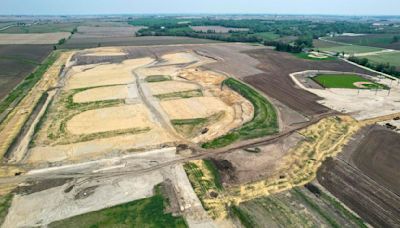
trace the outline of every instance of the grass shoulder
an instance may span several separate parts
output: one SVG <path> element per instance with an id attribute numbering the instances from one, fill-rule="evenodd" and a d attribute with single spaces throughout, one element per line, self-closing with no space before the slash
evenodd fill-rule
<path id="1" fill-rule="evenodd" d="M 166 203 L 166 199 L 162 194 L 160 190 L 161 186 L 155 186 L 155 192 L 154 196 L 147 198 L 138 200 L 123 204 L 100 210 L 80 215 L 63 220 L 51 223 L 48 227 L 61 227 L 65 228 L 72 227 L 145 227 L 174 227 L 183 228 L 188 227 L 183 217 L 181 216 L 174 217 L 171 213 L 164 213 L 164 207 Z"/>
<path id="2" fill-rule="evenodd" d="M 242 95 L 244 97 L 251 102 L 254 107 L 254 116 L 252 120 L 239 128 L 233 130 L 229 133 L 225 135 L 215 139 L 202 145 L 203 148 L 218 148 L 226 146 L 236 141 L 256 138 L 273 134 L 277 133 L 279 128 L 278 125 L 277 114 L 274 106 L 263 96 L 257 91 L 242 82 L 232 78 L 224 80 L 223 84 Z"/>

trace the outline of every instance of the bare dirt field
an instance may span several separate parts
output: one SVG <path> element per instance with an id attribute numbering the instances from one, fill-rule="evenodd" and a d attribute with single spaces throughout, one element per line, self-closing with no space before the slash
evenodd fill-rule
<path id="1" fill-rule="evenodd" d="M 135 68 L 151 63 L 154 60 L 150 58 L 143 58 L 139 59 L 126 60 L 119 64 L 112 64 L 100 65 L 84 70 L 80 68 L 75 68 L 76 70 L 69 80 L 67 85 L 67 89 L 73 89 L 100 86 L 108 85 L 127 84 L 134 82 L 134 79 L 131 73 L 131 71 Z M 113 74 L 117 74 L 119 77 L 109 77 Z M 72 69 L 74 72 L 74 68 Z"/>
<path id="2" fill-rule="evenodd" d="M 164 81 L 166 82 L 161 82 L 149 83 L 148 86 L 153 94 L 156 95 L 169 93 L 187 91 L 200 89 L 201 88 L 197 85 L 193 83 L 189 83 L 180 81 Z"/>
<path id="3" fill-rule="evenodd" d="M 2 99 L 19 83 L 41 63 L 50 53 L 52 49 L 52 45 L 0 45 L 0 100 Z"/>
<path id="4" fill-rule="evenodd" d="M 136 92 L 131 93 L 129 92 L 133 90 L 128 87 L 130 86 L 124 85 L 118 85 L 116 86 L 109 86 L 101 87 L 85 90 L 81 92 L 76 93 L 73 98 L 73 101 L 77 103 L 81 103 L 99 101 L 110 100 L 130 98 L 137 98 L 137 93 L 135 89 L 134 91 Z"/>
<path id="5" fill-rule="evenodd" d="M 218 41 L 199 39 L 184 37 L 133 37 L 135 36 L 127 37 L 97 37 L 93 38 L 81 37 L 74 37 L 74 36 L 63 45 L 62 44 L 62 48 L 71 49 L 79 49 L 99 47 L 116 46 L 140 46 L 163 45 L 191 44 L 200 44 L 217 43 Z"/>
<path id="6" fill-rule="evenodd" d="M 117 26 L 119 27 L 111 26 L 79 26 L 76 34 L 74 34 L 74 38 L 86 38 L 117 37 L 131 37 L 135 36 L 135 33 L 145 27 L 137 26 Z"/>
<path id="7" fill-rule="evenodd" d="M 67 32 L 57 32 L 55 33 L 31 34 L 0 34 L 0 44 L 4 45 L 5 44 L 54 44 L 58 43 L 58 41 L 64 38 L 68 38 L 71 34 Z"/>
<path id="8" fill-rule="evenodd" d="M 214 97 L 193 97 L 193 98 L 174 100 L 164 101 L 160 103 L 162 107 L 166 112 L 169 115 L 170 119 L 186 119 L 205 118 L 210 116 L 219 112 L 229 112 L 230 107 L 223 102 L 219 99 Z M 178 109 L 175 107 L 179 107 Z"/>
<path id="9" fill-rule="evenodd" d="M 290 54 L 266 49 L 261 49 L 257 50 L 245 52 L 260 61 L 258 68 L 265 73 L 244 77 L 244 81 L 252 85 L 256 88 L 262 91 L 269 96 L 278 100 L 293 109 L 306 115 L 315 115 L 328 112 L 330 109 L 318 103 L 321 98 L 296 86 L 289 76 L 292 73 L 307 70 L 332 70 L 350 72 L 368 73 L 368 72 L 350 64 L 339 61 L 316 61 L 300 59 Z"/>
<path id="10" fill-rule="evenodd" d="M 338 158 L 327 160 L 322 166 L 317 175 L 318 181 L 328 190 L 368 222 L 374 226 L 379 227 L 395 227 L 400 221 L 400 207 L 398 167 L 399 161 L 398 145 L 400 135 L 380 127 L 366 127 L 344 148 L 344 152 Z"/>
<path id="11" fill-rule="evenodd" d="M 152 124 L 149 118 L 149 114 L 147 110 L 144 105 L 140 104 L 134 105 L 126 105 L 114 107 L 99 109 L 92 110 L 80 113 L 67 122 L 66 127 L 70 133 L 79 135 L 84 134 L 88 134 L 118 130 L 137 128 L 141 129 L 150 127 Z"/>

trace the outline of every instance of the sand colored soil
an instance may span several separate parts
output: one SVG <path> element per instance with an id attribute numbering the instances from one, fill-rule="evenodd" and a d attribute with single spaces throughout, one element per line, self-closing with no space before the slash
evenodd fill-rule
<path id="1" fill-rule="evenodd" d="M 61 54 L 57 61 L 52 65 L 42 77 L 42 78 L 30 91 L 20 102 L 18 106 L 10 113 L 0 126 L 0 154 L 2 157 L 20 131 L 23 125 L 29 117 L 33 111 L 35 106 L 38 102 L 43 92 L 47 90 L 51 87 L 56 85 L 58 76 L 60 71 L 62 67 L 65 63 L 72 53 L 70 52 L 66 52 Z"/>
<path id="2" fill-rule="evenodd" d="M 83 134 L 87 134 L 117 130 L 136 128 L 143 128 L 150 127 L 152 124 L 149 119 L 149 113 L 144 105 L 140 104 L 134 105 L 126 105 L 115 107 L 106 108 L 87 111 L 79 114 L 75 116 L 67 122 L 67 129 L 70 133 L 78 135 Z"/>
<path id="3" fill-rule="evenodd" d="M 317 52 L 311 52 L 308 56 L 312 58 L 325 59 L 329 57 L 325 55 Z"/>
<path id="4" fill-rule="evenodd" d="M 145 65 L 150 63 L 154 60 L 150 58 L 142 58 L 138 59 L 132 59 L 123 61 L 121 64 L 114 64 L 98 65 L 92 68 L 83 71 L 79 68 L 73 67 L 73 73 L 67 83 L 66 89 L 84 88 L 98 86 L 109 85 L 122 84 L 126 84 L 134 82 L 134 78 L 131 72 L 134 69 Z"/>
<path id="5" fill-rule="evenodd" d="M 194 98 L 171 100 L 161 102 L 162 107 L 168 115 L 169 115 L 170 119 L 185 119 L 204 118 L 208 117 L 216 113 L 230 109 L 231 108 L 219 99 L 215 97 L 192 97 Z"/>
<path id="6" fill-rule="evenodd" d="M 119 56 L 126 55 L 126 54 L 122 49 L 116 48 L 98 48 L 94 49 L 91 49 L 89 53 L 85 54 L 85 56 Z"/>
<path id="7" fill-rule="evenodd" d="M 183 64 L 192 62 L 200 60 L 196 57 L 196 56 L 188 52 L 179 52 L 181 53 L 167 54 L 162 56 L 162 58 L 165 62 L 166 60 L 165 64 Z"/>
<path id="8" fill-rule="evenodd" d="M 73 100 L 76 103 L 81 103 L 98 101 L 109 100 L 119 99 L 123 99 L 127 98 L 130 93 L 131 90 L 129 90 L 127 85 L 117 85 L 119 86 L 114 86 L 102 87 L 85 90 L 74 95 Z M 137 97 L 137 93 L 131 95 L 132 99 Z"/>
<path id="9" fill-rule="evenodd" d="M 363 88 L 368 88 L 368 87 L 364 85 L 374 85 L 374 83 L 370 82 L 357 82 L 353 83 L 353 85 L 359 88 L 365 89 Z"/>
<path id="10" fill-rule="evenodd" d="M 200 88 L 199 86 L 193 83 L 184 82 L 180 81 L 163 81 L 165 82 L 161 82 L 149 83 L 148 86 L 150 89 L 152 94 L 155 95 L 170 93 L 177 92 L 195 90 Z"/>
<path id="11" fill-rule="evenodd" d="M 202 71 L 198 69 L 194 68 L 193 68 L 182 71 L 179 75 L 179 76 L 184 78 L 188 80 L 195 81 L 204 86 L 211 85 L 220 85 L 226 78 L 226 76 L 210 71 Z"/>
<path id="12" fill-rule="evenodd" d="M 69 161 L 78 161 L 90 159 L 100 158 L 107 154 L 108 155 L 117 151 L 122 151 L 129 152 L 129 150 L 148 148 L 152 145 L 159 145 L 174 142 L 176 139 L 166 132 L 165 130 L 158 127 L 154 127 L 150 131 L 140 134 L 125 135 L 107 138 L 97 139 L 90 141 L 77 143 L 73 144 L 52 146 L 40 146 L 32 148 L 30 152 L 30 155 L 27 160 L 28 163 L 54 162 Z"/>

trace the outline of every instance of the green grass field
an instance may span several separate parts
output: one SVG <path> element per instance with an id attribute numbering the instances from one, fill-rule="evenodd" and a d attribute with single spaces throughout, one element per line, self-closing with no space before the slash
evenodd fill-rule
<path id="1" fill-rule="evenodd" d="M 326 88 L 343 88 L 354 89 L 358 89 L 358 87 L 354 85 L 354 83 L 359 82 L 369 82 L 374 84 L 366 85 L 369 89 L 376 89 L 374 88 L 384 89 L 385 87 L 386 86 L 376 83 L 375 83 L 358 75 L 348 74 L 321 74 L 311 78 L 319 84 Z"/>
<path id="2" fill-rule="evenodd" d="M 323 51 L 336 52 L 340 53 L 344 52 L 347 54 L 363 53 L 380 51 L 383 50 L 382 48 L 365 46 L 351 45 L 339 45 L 339 44 L 336 46 L 319 48 L 319 50 Z"/>
<path id="3" fill-rule="evenodd" d="M 366 56 L 364 57 L 375 63 L 388 63 L 393 66 L 394 66 L 399 69 L 400 69 L 400 52 L 397 52 L 393 53 L 382 53 L 384 54 Z"/>
<path id="4" fill-rule="evenodd" d="M 215 139 L 202 145 L 203 148 L 218 148 L 226 146 L 236 141 L 241 140 L 251 139 L 273 134 L 278 132 L 278 124 L 276 111 L 273 105 L 263 96 L 253 89 L 247 85 L 233 78 L 229 78 L 224 81 L 223 84 L 226 85 L 235 91 L 239 93 L 253 104 L 254 108 L 254 116 L 252 120 L 241 127 L 232 131 L 225 135 Z"/>
<path id="5" fill-rule="evenodd" d="M 160 186 L 157 186 L 155 195 L 149 198 L 142 199 L 127 203 L 97 211 L 84 214 L 51 223 L 49 227 L 71 228 L 80 227 L 144 227 L 148 228 L 167 227 L 187 227 L 187 224 L 182 216 L 175 217 L 170 213 L 164 213 L 164 206 L 167 202 L 166 201 L 161 193 Z"/>
<path id="6" fill-rule="evenodd" d="M 29 26 L 19 26 L 11 27 L 7 29 L 0 31 L 0 33 L 10 33 L 14 34 L 31 33 L 42 33 L 63 32 L 72 32 L 74 28 L 75 28 L 80 24 L 78 23 L 46 23 L 42 24 L 38 24 Z"/>
<path id="7" fill-rule="evenodd" d="M 369 46 L 387 48 L 395 49 L 399 49 L 400 45 L 400 42 L 393 42 L 394 35 L 395 36 L 399 36 L 400 34 L 395 34 L 392 33 L 388 34 L 368 34 L 360 36 L 340 36 L 329 38 L 327 38 L 327 39 L 335 41 L 347 43 L 364 46 Z"/>
<path id="8" fill-rule="evenodd" d="M 152 75 L 147 77 L 146 76 L 145 81 L 150 83 L 153 82 L 158 82 L 167 81 L 171 80 L 171 77 L 166 75 Z"/>

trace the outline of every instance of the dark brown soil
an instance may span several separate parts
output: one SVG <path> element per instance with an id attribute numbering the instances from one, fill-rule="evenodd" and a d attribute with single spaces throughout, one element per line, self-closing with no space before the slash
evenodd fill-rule
<path id="1" fill-rule="evenodd" d="M 294 82 L 290 78 L 289 74 L 307 70 L 327 70 L 351 72 L 355 72 L 368 74 L 368 72 L 362 69 L 342 61 L 337 60 L 333 61 L 317 61 L 301 59 L 289 53 L 282 52 L 266 49 L 258 49 L 245 52 L 252 57 L 260 61 L 258 68 L 264 72 L 264 73 L 249 76 L 244 78 L 243 80 L 271 97 L 277 99 L 291 108 L 308 116 L 316 115 L 328 112 L 330 109 L 316 102 L 322 98 L 296 87 Z"/>
<path id="2" fill-rule="evenodd" d="M 2 99 L 18 84 L 36 68 L 50 53 L 52 49 L 52 45 L 0 45 L 0 100 Z"/>
<path id="3" fill-rule="evenodd" d="M 400 162 L 400 134 L 391 131 L 379 126 L 373 126 L 362 129 L 347 146 L 343 149 L 343 153 L 336 159 L 330 159 L 324 162 L 317 174 L 318 181 L 328 190 L 350 208 L 360 215 L 364 220 L 377 227 L 397 227 L 400 222 L 400 197 L 399 192 L 400 186 L 400 170 L 399 166 Z"/>
<path id="4" fill-rule="evenodd" d="M 66 183 L 72 180 L 71 178 L 62 178 L 58 179 L 50 179 L 46 180 L 46 179 L 39 181 L 31 181 L 29 182 L 24 185 L 18 186 L 15 191 L 18 194 L 25 195 L 46 190 L 52 188 L 64 185 Z"/>

